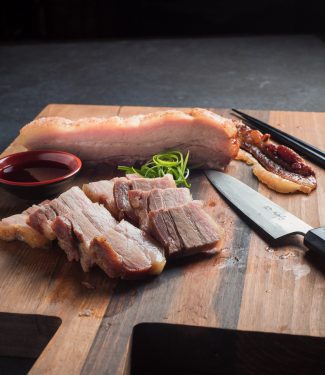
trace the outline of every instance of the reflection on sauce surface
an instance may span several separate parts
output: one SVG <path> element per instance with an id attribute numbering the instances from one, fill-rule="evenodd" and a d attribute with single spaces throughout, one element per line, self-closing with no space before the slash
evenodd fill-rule
<path id="1" fill-rule="evenodd" d="M 37 182 L 55 179 L 63 176 L 68 174 L 72 170 L 66 165 L 55 161 L 43 160 L 37 160 L 24 163 L 17 165 L 10 165 L 0 170 L 0 178 L 8 181 L 19 182 Z"/>

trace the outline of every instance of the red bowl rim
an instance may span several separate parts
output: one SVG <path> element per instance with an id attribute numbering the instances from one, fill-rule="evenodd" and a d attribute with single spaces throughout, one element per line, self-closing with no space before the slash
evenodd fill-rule
<path id="1" fill-rule="evenodd" d="M 12 154 L 6 155 L 0 159 L 0 161 L 11 157 L 28 153 L 33 154 L 31 153 L 37 154 L 46 153 L 59 154 L 63 154 L 72 157 L 76 161 L 77 165 L 70 173 L 54 179 L 47 180 L 35 182 L 18 182 L 6 180 L 0 178 L 0 182 L 6 185 L 17 186 L 38 186 L 47 185 L 55 183 L 66 180 L 78 173 L 82 166 L 81 160 L 75 155 L 71 153 L 65 151 L 51 150 L 29 150 Z"/>

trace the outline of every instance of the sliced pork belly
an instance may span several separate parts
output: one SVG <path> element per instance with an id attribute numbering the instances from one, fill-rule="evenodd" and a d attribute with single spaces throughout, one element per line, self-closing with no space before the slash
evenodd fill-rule
<path id="1" fill-rule="evenodd" d="M 66 253 L 69 260 L 80 260 L 83 271 L 88 271 L 93 264 L 93 258 L 90 249 L 90 242 L 94 237 L 102 235 L 106 233 L 108 229 L 115 226 L 117 222 L 105 208 L 97 203 L 92 203 L 82 191 L 77 187 L 73 187 L 33 213 L 30 217 L 29 222 L 32 227 L 52 239 L 57 237 L 59 245 Z"/>
<path id="2" fill-rule="evenodd" d="M 119 219 L 127 218 L 137 225 L 138 221 L 137 216 L 132 207 L 130 203 L 128 194 L 130 190 L 136 189 L 138 190 L 149 191 L 155 188 L 165 189 L 166 188 L 176 188 L 175 182 L 170 174 L 167 174 L 163 177 L 149 179 L 140 177 L 136 178 L 135 175 L 128 175 L 125 177 L 119 178 L 115 183 L 113 189 L 113 193 L 117 209 L 119 210 Z"/>
<path id="3" fill-rule="evenodd" d="M 132 207 L 137 217 L 138 217 L 139 225 L 144 231 L 149 231 L 149 212 L 155 210 L 170 208 L 185 204 L 191 201 L 192 199 L 189 189 L 185 188 L 167 188 L 165 189 L 154 189 L 150 191 L 137 190 L 133 190 L 129 191 L 129 200 Z"/>
<path id="4" fill-rule="evenodd" d="M 45 233 L 52 238 L 56 237 L 60 246 L 66 253 L 69 260 L 80 261 L 82 268 L 86 272 L 96 263 L 111 277 L 137 278 L 146 274 L 159 274 L 164 269 L 165 261 L 163 248 L 151 237 L 129 223 L 125 222 L 118 223 L 104 206 L 91 202 L 79 187 L 74 187 L 36 210 L 30 218 L 30 223 L 36 227 L 41 233 Z"/>
<path id="5" fill-rule="evenodd" d="M 224 118 L 208 110 L 196 108 L 186 111 L 174 110 L 162 111 L 144 115 L 139 115 L 123 118 L 116 116 L 109 118 L 86 118 L 73 121 L 59 117 L 50 117 L 37 119 L 22 128 L 19 138 L 17 142 L 29 150 L 44 149 L 65 150 L 75 154 L 85 161 L 105 161 L 114 165 L 121 164 L 133 165 L 137 161 L 146 161 L 156 154 L 164 150 L 173 149 L 179 150 L 185 154 L 190 150 L 190 162 L 196 165 L 223 170 L 237 154 L 239 148 L 237 140 L 237 132 L 234 123 L 229 119 Z"/>
<path id="6" fill-rule="evenodd" d="M 166 262 L 163 250 L 161 246 L 153 240 L 150 236 L 126 221 L 122 220 L 115 228 L 108 231 L 106 236 L 97 237 L 92 241 L 91 248 L 94 255 L 95 262 L 112 278 L 119 277 L 126 279 L 138 278 L 150 274 L 161 274 Z"/>
<path id="7" fill-rule="evenodd" d="M 135 242 L 142 247 L 144 254 L 151 260 L 151 265 L 150 274 L 160 274 L 165 266 L 166 260 L 162 246 L 157 242 L 147 233 L 124 220 L 122 220 L 114 229 L 118 232 L 124 234 L 125 237 Z"/>
<path id="8" fill-rule="evenodd" d="M 35 230 L 39 233 L 46 237 L 50 241 L 51 241 L 57 238 L 51 226 L 57 215 L 56 213 L 50 205 L 50 201 L 49 201 L 43 205 L 38 206 L 33 212 L 30 212 L 27 218 L 27 223 Z"/>
<path id="9" fill-rule="evenodd" d="M 184 205 L 171 208 L 152 211 L 149 213 L 150 229 L 158 241 L 167 249 L 169 257 L 174 257 L 185 256 L 201 252 L 210 251 L 216 247 L 220 238 L 220 233 L 218 225 L 212 219 L 202 208 L 202 203 L 198 201 L 193 201 Z"/>
<path id="10" fill-rule="evenodd" d="M 136 223 L 136 217 L 132 208 L 130 204 L 128 196 L 128 192 L 132 189 L 132 185 L 131 181 L 126 178 L 122 177 L 117 180 L 114 184 L 113 189 L 113 194 L 115 202 L 118 212 L 118 220 L 123 220 L 121 219 L 126 218 L 130 220 L 134 223 Z"/>
<path id="11" fill-rule="evenodd" d="M 34 205 L 21 213 L 13 215 L 9 217 L 5 218 L 0 221 L 0 239 L 6 241 L 20 240 L 26 243 L 33 248 L 42 248 L 50 246 L 50 240 L 45 236 L 34 229 L 28 224 L 29 215 L 38 210 L 40 206 Z"/>
<path id="12" fill-rule="evenodd" d="M 97 202 L 103 204 L 110 212 L 114 218 L 118 219 L 119 215 L 119 211 L 116 205 L 114 197 L 113 192 L 114 183 L 118 180 L 118 178 L 114 178 L 110 180 L 105 180 L 84 184 L 82 188 L 84 192 L 87 196 L 92 202 Z"/>

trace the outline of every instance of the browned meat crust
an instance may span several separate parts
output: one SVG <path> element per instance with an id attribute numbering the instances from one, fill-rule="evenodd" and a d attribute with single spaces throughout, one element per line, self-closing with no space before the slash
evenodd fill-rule
<path id="1" fill-rule="evenodd" d="M 248 156 L 245 152 L 239 152 L 237 156 L 237 160 L 242 160 L 249 164 L 254 164 L 253 171 L 259 180 L 278 192 L 287 193 L 298 191 L 306 193 L 310 193 L 317 185 L 315 173 L 298 154 L 288 147 L 281 145 L 277 145 L 271 142 L 269 134 L 263 134 L 257 130 L 253 130 L 248 126 L 237 120 L 235 121 L 238 131 L 238 135 L 240 142 L 240 147 L 244 150 L 251 154 L 253 158 Z"/>

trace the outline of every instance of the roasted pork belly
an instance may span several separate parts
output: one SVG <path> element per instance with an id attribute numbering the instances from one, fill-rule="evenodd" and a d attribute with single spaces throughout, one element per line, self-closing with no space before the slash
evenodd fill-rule
<path id="1" fill-rule="evenodd" d="M 193 201 L 183 205 L 166 209 L 161 209 L 149 212 L 150 229 L 154 236 L 165 248 L 169 257 L 175 257 L 186 256 L 201 252 L 211 251 L 215 249 L 221 237 L 219 227 L 206 212 L 202 209 L 202 202 L 198 201 Z"/>
<path id="2" fill-rule="evenodd" d="M 290 193 L 300 191 L 308 194 L 315 189 L 317 185 L 315 173 L 298 154 L 288 147 L 281 145 L 277 145 L 271 142 L 269 134 L 263 134 L 257 130 L 251 128 L 240 121 L 234 119 L 234 122 L 237 126 L 241 149 L 236 159 L 244 161 L 248 164 L 253 166 L 253 172 L 260 181 L 272 189 L 282 193 Z"/>
<path id="3" fill-rule="evenodd" d="M 77 155 L 84 161 L 105 161 L 114 165 L 121 164 L 132 165 L 137 161 L 145 161 L 161 151 L 175 149 L 185 154 L 189 151 L 191 164 L 223 170 L 237 154 L 239 148 L 236 128 L 233 122 L 229 119 L 224 118 L 208 110 L 196 108 L 186 111 L 172 110 L 157 112 L 150 114 L 133 116 L 126 118 L 116 116 L 109 118 L 86 118 L 73 121 L 58 117 L 50 117 L 37 119 L 22 128 L 17 142 L 29 150 L 44 149 L 60 150 L 64 149 Z"/>
<path id="4" fill-rule="evenodd" d="M 28 219 L 30 214 L 32 214 L 39 209 L 40 206 L 34 205 L 21 213 L 13 215 L 9 217 L 5 218 L 0 221 L 0 239 L 5 241 L 9 241 L 18 240 L 27 243 L 30 247 L 35 248 L 42 248 L 50 246 L 50 240 L 45 236 L 38 231 L 32 228 L 28 223 Z"/>
<path id="5" fill-rule="evenodd" d="M 130 190 L 128 194 L 130 203 L 138 219 L 139 225 L 143 230 L 149 231 L 149 212 L 155 210 L 170 208 L 185 204 L 191 201 L 192 199 L 189 189 L 185 188 L 167 188 L 165 189 L 153 189 L 149 191 L 137 190 Z"/>

